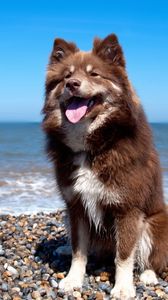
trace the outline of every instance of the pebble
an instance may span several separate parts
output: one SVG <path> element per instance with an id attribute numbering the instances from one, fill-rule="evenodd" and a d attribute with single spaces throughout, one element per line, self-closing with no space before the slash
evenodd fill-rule
<path id="1" fill-rule="evenodd" d="M 8 264 L 6 262 L 4 265 L 4 269 L 7 269 L 8 268 Z"/>
<path id="2" fill-rule="evenodd" d="M 69 295 L 68 298 L 68 300 L 74 300 L 74 297 L 71 295 Z"/>
<path id="3" fill-rule="evenodd" d="M 155 291 L 149 291 L 148 295 L 152 297 L 157 297 L 157 295 Z"/>
<path id="4" fill-rule="evenodd" d="M 7 300 L 61 300 L 109 300 L 111 290 L 113 285 L 110 281 L 111 278 L 109 270 L 109 264 L 100 266 L 96 261 L 93 256 L 88 263 L 88 272 L 85 276 L 84 284 L 82 290 L 75 290 L 68 294 L 59 289 L 58 282 L 66 276 L 70 266 L 71 254 L 71 247 L 68 241 L 64 225 L 65 211 L 60 211 L 55 213 L 45 214 L 41 213 L 29 216 L 23 215 L 18 216 L 4 215 L 0 215 L 0 224 L 1 228 L 0 236 L 3 240 L 3 244 L 0 243 L 0 299 Z M 156 286 L 146 286 L 141 283 L 136 275 L 135 283 L 137 299 L 146 300 L 155 300 L 168 299 L 168 266 L 162 273 L 159 282 Z"/>
<path id="5" fill-rule="evenodd" d="M 57 296 L 58 294 L 58 296 L 63 298 L 65 294 L 66 293 L 62 290 L 59 290 Z"/>
<path id="6" fill-rule="evenodd" d="M 165 293 L 160 289 L 158 289 L 155 291 L 158 296 L 162 298 L 163 296 L 164 298 Z"/>
<path id="7" fill-rule="evenodd" d="M 9 265 L 8 265 L 7 269 L 10 273 L 14 275 L 18 275 L 18 271 L 13 267 Z"/>
<path id="8" fill-rule="evenodd" d="M 8 284 L 6 283 L 2 283 L 1 287 L 2 291 L 8 291 Z"/>
<path id="9" fill-rule="evenodd" d="M 41 295 L 40 295 L 39 291 L 33 291 L 31 295 L 33 299 L 41 299 Z"/>
<path id="10" fill-rule="evenodd" d="M 168 285 L 168 283 L 165 281 L 161 279 L 159 279 L 159 285 L 161 285 L 163 287 L 167 287 Z"/>
<path id="11" fill-rule="evenodd" d="M 100 282 L 100 276 L 96 276 L 95 279 L 96 282 Z"/>
<path id="12" fill-rule="evenodd" d="M 2 245 L 0 245 L 0 256 L 2 256 L 6 253 L 5 252 L 2 247 Z"/>
<path id="13" fill-rule="evenodd" d="M 50 283 L 53 288 L 57 288 L 58 286 L 58 282 L 57 284 L 56 280 L 52 279 L 51 278 Z"/>
<path id="14" fill-rule="evenodd" d="M 35 257 L 35 262 L 37 262 L 37 263 L 42 261 L 40 257 L 38 256 Z"/>
<path id="15" fill-rule="evenodd" d="M 100 282 L 102 283 L 99 283 L 98 288 L 103 291 L 107 293 L 108 294 L 110 294 L 111 288 L 108 284 L 104 283 Z"/>
<path id="16" fill-rule="evenodd" d="M 101 275 L 100 277 L 100 281 L 105 282 L 109 280 L 109 279 L 110 278 L 105 275 Z"/>
<path id="17" fill-rule="evenodd" d="M 74 291 L 73 294 L 74 297 L 77 298 L 81 298 L 81 293 L 78 291 Z"/>
<path id="18" fill-rule="evenodd" d="M 103 300 L 103 294 L 99 292 L 96 292 L 95 296 L 96 298 L 96 300 Z"/>
<path id="19" fill-rule="evenodd" d="M 62 273 L 57 273 L 56 275 L 58 279 L 63 279 L 64 278 L 64 274 Z"/>
<path id="20" fill-rule="evenodd" d="M 11 289 L 13 293 L 17 292 L 18 294 L 20 292 L 20 288 L 18 287 L 14 287 Z"/>
<path id="21" fill-rule="evenodd" d="M 48 281 L 50 277 L 50 274 L 43 274 L 42 279 Z"/>

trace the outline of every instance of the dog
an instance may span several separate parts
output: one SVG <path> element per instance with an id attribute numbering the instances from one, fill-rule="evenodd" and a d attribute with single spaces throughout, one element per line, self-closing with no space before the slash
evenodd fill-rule
<path id="1" fill-rule="evenodd" d="M 127 76 L 123 51 L 115 34 L 111 34 L 104 39 L 95 38 L 92 51 L 88 52 L 80 51 L 75 44 L 61 39 L 55 39 L 47 70 L 45 87 L 46 97 L 43 109 L 44 116 L 43 126 L 47 139 L 47 151 L 54 164 L 56 179 L 62 196 L 66 204 L 71 229 L 72 259 L 70 270 L 67 276 L 60 283 L 60 287 L 66 291 L 71 291 L 75 288 L 81 288 L 86 268 L 88 251 L 93 244 L 102 249 L 111 249 L 111 257 L 115 256 L 115 264 L 116 270 L 114 287 L 111 292 L 111 296 L 118 299 L 127 299 L 134 298 L 136 294 L 133 282 L 133 272 L 135 264 L 140 268 L 140 279 L 145 285 L 158 283 L 156 272 L 160 272 L 168 264 L 168 216 L 163 198 L 161 171 L 158 155 L 153 143 L 151 130 L 139 99 L 134 90 Z"/>

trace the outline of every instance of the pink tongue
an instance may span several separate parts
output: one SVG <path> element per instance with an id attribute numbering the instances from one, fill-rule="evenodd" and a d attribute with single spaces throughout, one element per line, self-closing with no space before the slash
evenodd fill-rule
<path id="1" fill-rule="evenodd" d="M 86 113 L 88 106 L 87 107 L 89 100 L 83 99 L 74 99 L 68 106 L 65 112 L 66 116 L 71 123 L 77 123 Z"/>

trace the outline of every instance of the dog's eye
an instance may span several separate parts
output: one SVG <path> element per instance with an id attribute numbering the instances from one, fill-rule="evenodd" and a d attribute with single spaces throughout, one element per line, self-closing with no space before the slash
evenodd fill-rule
<path id="1" fill-rule="evenodd" d="M 97 77 L 101 75 L 96 72 L 92 72 L 89 74 L 93 77 Z"/>
<path id="2" fill-rule="evenodd" d="M 65 78 L 70 78 L 72 74 L 73 73 L 69 72 L 65 74 Z"/>

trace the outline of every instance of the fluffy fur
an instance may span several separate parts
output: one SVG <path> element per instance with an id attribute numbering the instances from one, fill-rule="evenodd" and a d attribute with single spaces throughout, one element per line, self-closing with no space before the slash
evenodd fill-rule
<path id="1" fill-rule="evenodd" d="M 46 98 L 43 110 L 44 116 L 43 127 L 47 137 L 47 151 L 52 160 L 55 167 L 55 172 L 60 191 L 66 204 L 71 226 L 72 254 L 72 266 L 67 276 L 59 285 L 66 290 L 71 290 L 75 287 L 81 287 L 86 266 L 88 249 L 96 242 L 98 246 L 111 251 L 115 257 L 116 271 L 116 281 L 112 293 L 113 297 L 125 300 L 135 296 L 135 292 L 133 284 L 133 273 L 134 263 L 138 264 L 142 273 L 141 278 L 146 284 L 157 283 L 155 272 L 161 271 L 166 265 L 168 261 L 168 217 L 163 199 L 160 165 L 156 151 L 153 144 L 151 131 L 148 124 L 141 104 L 127 76 L 123 52 L 116 36 L 112 34 L 103 40 L 95 39 L 92 51 L 88 52 L 79 51 L 75 44 L 59 39 L 55 40 L 47 71 L 46 84 Z M 87 104 L 86 113 L 77 114 L 77 109 L 85 100 Z M 70 120 L 68 114 L 72 114 Z"/>

